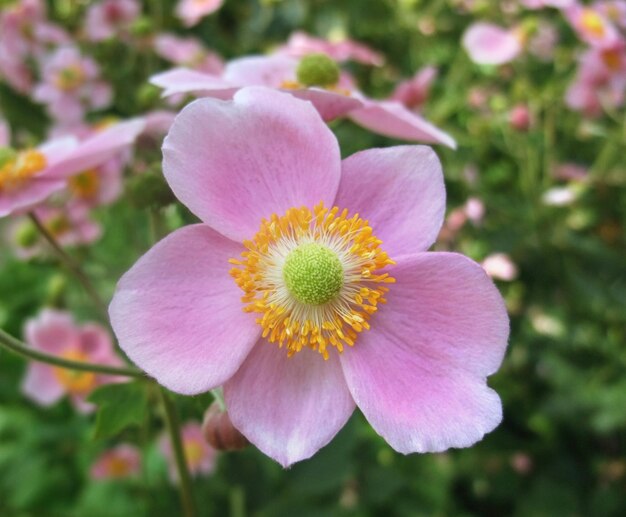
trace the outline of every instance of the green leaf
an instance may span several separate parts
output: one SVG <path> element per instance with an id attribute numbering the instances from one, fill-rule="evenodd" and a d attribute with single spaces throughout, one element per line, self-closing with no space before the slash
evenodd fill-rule
<path id="1" fill-rule="evenodd" d="M 130 425 L 139 424 L 147 417 L 148 396 L 144 386 L 136 382 L 109 384 L 96 389 L 87 399 L 96 404 L 98 408 L 94 433 L 94 439 L 101 439 L 113 437 Z"/>

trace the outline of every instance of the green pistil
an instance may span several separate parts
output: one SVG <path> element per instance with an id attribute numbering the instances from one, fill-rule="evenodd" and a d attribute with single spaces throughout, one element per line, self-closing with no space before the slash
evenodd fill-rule
<path id="1" fill-rule="evenodd" d="M 298 82 L 306 86 L 312 86 L 329 87 L 337 84 L 340 77 L 340 70 L 336 62 L 324 54 L 311 54 L 302 58 L 296 72 Z"/>
<path id="2" fill-rule="evenodd" d="M 309 305 L 322 305 L 334 299 L 339 293 L 343 284 L 343 270 L 341 262 L 335 253 L 326 247 L 313 242 L 300 245 L 289 254 L 284 263 L 283 276 L 289 291 L 299 302 Z"/>
<path id="3" fill-rule="evenodd" d="M 18 152 L 13 149 L 9 147 L 0 147 L 0 168 L 1 168 L 8 163 L 16 159 Z"/>

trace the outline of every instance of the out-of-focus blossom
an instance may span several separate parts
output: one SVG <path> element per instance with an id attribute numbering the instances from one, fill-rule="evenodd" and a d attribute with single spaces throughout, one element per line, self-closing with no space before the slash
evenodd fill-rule
<path id="1" fill-rule="evenodd" d="M 143 120 L 136 120 L 115 124 L 89 138 L 81 142 L 71 137 L 53 140 L 35 149 L 16 151 L 10 148 L 0 148 L 0 217 L 30 209 L 54 193 L 60 191 L 66 186 L 68 178 L 102 164 L 131 145 L 144 128 Z"/>
<path id="2" fill-rule="evenodd" d="M 157 110 L 148 113 L 144 116 L 145 124 L 144 134 L 149 135 L 165 135 L 169 130 L 177 114 L 176 112 L 164 110 Z"/>
<path id="3" fill-rule="evenodd" d="M 364 44 L 344 37 L 336 40 L 327 40 L 315 37 L 302 31 L 298 31 L 291 34 L 286 44 L 277 49 L 277 54 L 284 54 L 292 57 L 299 58 L 309 54 L 318 53 L 323 53 L 327 55 L 337 62 L 353 61 L 368 65 L 379 66 L 385 63 L 383 55 Z"/>
<path id="4" fill-rule="evenodd" d="M 192 476 L 197 476 L 210 474 L 215 470 L 217 455 L 217 451 L 206 442 L 203 435 L 202 429 L 200 424 L 196 422 L 188 422 L 181 427 L 181 435 L 183 450 L 189 471 Z M 163 435 L 160 440 L 159 444 L 161 451 L 167 460 L 170 479 L 174 483 L 178 483 L 178 473 L 170 439 L 168 435 Z"/>
<path id="5" fill-rule="evenodd" d="M 519 36 L 515 30 L 508 30 L 490 23 L 480 22 L 476 22 L 469 27 L 464 34 L 462 40 L 462 44 L 468 53 L 471 60 L 478 64 L 487 65 L 500 65 L 511 61 L 519 55 L 522 49 Z"/>
<path id="6" fill-rule="evenodd" d="M 400 82 L 396 87 L 391 95 L 391 99 L 400 102 L 410 109 L 419 109 L 427 100 L 431 85 L 438 75 L 438 71 L 435 67 L 429 66 L 420 70 L 410 79 Z"/>
<path id="7" fill-rule="evenodd" d="M 231 423 L 258 448 L 285 466 L 309 457 L 335 437 L 358 405 L 376 431 L 401 453 L 438 451 L 471 445 L 499 424 L 502 404 L 484 380 L 499 367 L 507 345 L 508 320 L 502 297 L 479 265 L 458 254 L 426 252 L 437 237 L 444 216 L 445 190 L 440 162 L 432 149 L 424 146 L 402 146 L 358 152 L 342 161 L 336 138 L 311 104 L 269 88 L 253 87 L 240 90 L 230 103 L 208 98 L 190 103 L 177 117 L 163 145 L 163 172 L 175 195 L 204 222 L 177 230 L 152 248 L 120 280 L 109 310 L 120 345 L 134 361 L 161 384 L 179 393 L 197 394 L 222 385 Z"/>
<path id="8" fill-rule="evenodd" d="M 477 225 L 481 223 L 483 219 L 485 212 L 485 207 L 483 202 L 478 198 L 474 197 L 470 197 L 466 202 L 464 206 L 464 211 L 468 218 L 473 224 Z"/>
<path id="9" fill-rule="evenodd" d="M 7 122 L 0 116 L 0 148 L 5 148 L 10 146 L 11 137 L 11 133 L 10 128 Z"/>
<path id="10" fill-rule="evenodd" d="M 153 44 L 155 52 L 162 58 L 180 66 L 208 73 L 217 75 L 222 73 L 224 65 L 223 61 L 220 56 L 216 53 L 207 49 L 200 40 L 193 37 L 182 37 L 167 33 L 158 34 L 154 39 Z"/>
<path id="11" fill-rule="evenodd" d="M 546 7 L 552 7 L 562 9 L 570 6 L 574 4 L 577 0 L 520 0 L 525 7 L 529 9 L 540 9 Z"/>
<path id="12" fill-rule="evenodd" d="M 85 111 L 101 109 L 110 105 L 112 92 L 110 86 L 98 78 L 100 74 L 99 67 L 92 58 L 82 56 L 77 48 L 71 47 L 62 47 L 45 59 L 42 70 L 43 82 L 36 86 L 34 92 L 34 98 L 39 102 L 46 104 L 49 112 L 54 119 L 68 123 L 76 123 L 82 121 Z"/>
<path id="13" fill-rule="evenodd" d="M 608 18 L 599 10 L 593 7 L 574 3 L 563 11 L 566 18 L 581 40 L 592 46 L 599 47 L 603 47 L 614 43 L 620 36 L 618 31 Z"/>
<path id="14" fill-rule="evenodd" d="M 101 225 L 89 218 L 89 212 L 86 206 L 75 203 L 71 203 L 62 207 L 42 205 L 32 210 L 48 231 L 55 239 L 62 247 L 93 243 L 101 237 L 102 231 Z M 32 222 L 27 218 L 15 220 L 11 227 L 10 243 L 14 246 L 16 256 L 25 260 L 49 251 L 49 246 L 43 239 Z"/>
<path id="15" fill-rule="evenodd" d="M 523 452 L 517 452 L 511 456 L 510 460 L 510 464 L 514 471 L 522 475 L 527 475 L 532 471 L 533 467 L 533 461 L 531 457 L 527 454 Z"/>
<path id="16" fill-rule="evenodd" d="M 92 41 L 100 41 L 112 38 L 117 36 L 124 37 L 128 32 L 131 25 L 139 16 L 141 9 L 140 4 L 135 0 L 103 0 L 99 2 L 91 4 L 87 11 L 85 23 L 85 31 L 88 39 Z"/>
<path id="17" fill-rule="evenodd" d="M 530 110 L 527 104 L 516 104 L 510 111 L 508 115 L 509 124 L 515 130 L 523 132 L 527 131 L 530 127 L 532 122 L 532 118 Z"/>
<path id="18" fill-rule="evenodd" d="M 575 163 L 564 163 L 556 166 L 554 169 L 552 174 L 555 179 L 570 181 L 574 180 L 577 181 L 585 181 L 588 176 L 588 168 Z"/>
<path id="19" fill-rule="evenodd" d="M 559 35 L 555 26 L 547 21 L 541 20 L 534 31 L 528 39 L 527 46 L 528 52 L 543 61 L 551 61 L 554 55 L 554 51 L 559 39 Z"/>
<path id="20" fill-rule="evenodd" d="M 586 115 L 592 117 L 599 116 L 602 112 L 604 107 L 611 108 L 623 106 L 626 87 L 626 43 L 621 38 L 611 44 L 601 48 L 590 48 L 581 57 L 576 76 L 566 93 L 566 103 L 571 109 L 582 112 Z"/>
<path id="21" fill-rule="evenodd" d="M 203 18 L 216 11 L 222 6 L 224 0 L 179 0 L 179 1 L 175 9 L 176 16 L 181 19 L 184 25 L 188 27 L 195 25 Z"/>
<path id="22" fill-rule="evenodd" d="M 571 204 L 579 197 L 579 192 L 572 184 L 567 186 L 559 187 L 553 187 L 545 192 L 542 197 L 542 201 L 545 205 L 552 206 L 566 206 Z"/>
<path id="23" fill-rule="evenodd" d="M 55 355 L 67 360 L 113 366 L 120 366 L 123 362 L 115 353 L 112 341 L 107 331 L 94 322 L 78 326 L 70 313 L 45 308 L 38 316 L 27 321 L 25 328 L 25 340 L 28 345 L 47 354 Z M 53 405 L 65 395 L 69 396 L 76 409 L 82 412 L 93 411 L 93 405 L 85 400 L 86 396 L 97 387 L 103 384 L 125 380 L 113 376 L 63 368 L 39 362 L 30 362 L 22 386 L 22 392 L 30 399 L 43 406 Z"/>
<path id="24" fill-rule="evenodd" d="M 622 28 L 626 28 L 626 0 L 609 0 L 596 2 L 592 5 L 597 11 L 601 13 L 609 20 L 616 25 Z"/>
<path id="25" fill-rule="evenodd" d="M 518 274 L 518 269 L 516 265 L 507 254 L 501 253 L 495 253 L 486 257 L 481 264 L 483 268 L 491 278 L 506 281 L 511 281 L 517 278 Z"/>
<path id="26" fill-rule="evenodd" d="M 324 119 L 329 120 L 342 116 L 347 116 L 356 123 L 374 132 L 395 138 L 432 143 L 439 143 L 455 149 L 456 143 L 452 137 L 435 126 L 397 101 L 380 101 L 367 98 L 355 88 L 349 76 L 338 71 L 336 76 L 326 84 L 308 84 L 303 78 L 302 69 L 309 70 L 308 64 L 324 54 L 310 54 L 299 60 L 284 55 L 254 56 L 236 59 L 227 63 L 224 72 L 221 76 L 210 75 L 184 69 L 177 69 L 157 75 L 151 78 L 152 83 L 164 89 L 164 96 L 180 93 L 192 92 L 224 99 L 230 99 L 236 91 L 245 86 L 265 86 L 286 91 L 298 98 L 311 101 Z"/>
<path id="27" fill-rule="evenodd" d="M 138 448 L 133 445 L 127 444 L 120 444 L 105 451 L 99 456 L 91 467 L 90 472 L 91 478 L 96 480 L 115 479 L 123 479 L 136 476 L 140 473 L 141 467 L 141 454 Z"/>

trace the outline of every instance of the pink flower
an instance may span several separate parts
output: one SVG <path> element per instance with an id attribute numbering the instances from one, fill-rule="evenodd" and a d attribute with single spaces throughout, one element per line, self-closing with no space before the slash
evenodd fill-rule
<path id="1" fill-rule="evenodd" d="M 229 102 L 201 98 L 179 113 L 164 143 L 164 175 L 177 197 L 203 222 L 175 231 L 150 250 L 121 278 L 109 310 L 121 346 L 133 361 L 167 388 L 182 394 L 197 394 L 222 385 L 232 424 L 265 453 L 286 466 L 311 456 L 331 440 L 358 406 L 377 432 L 401 453 L 437 451 L 472 445 L 501 422 L 501 402 L 484 380 L 501 364 L 508 336 L 508 317 L 499 293 L 480 266 L 460 254 L 427 252 L 440 230 L 445 208 L 445 191 L 440 163 L 432 149 L 418 145 L 366 150 L 341 161 L 337 140 L 311 104 L 266 88 L 244 88 Z"/>
<path id="2" fill-rule="evenodd" d="M 505 29 L 493 24 L 482 22 L 476 22 L 469 27 L 463 36 L 462 42 L 463 46 L 468 53 L 471 60 L 478 64 L 487 65 L 500 65 L 511 61 L 519 55 L 522 49 L 520 41 L 515 31 Z"/>
<path id="3" fill-rule="evenodd" d="M 324 53 L 336 61 L 340 62 L 349 61 L 353 61 L 368 65 L 380 66 L 385 63 L 383 55 L 367 46 L 363 44 L 347 38 L 331 41 L 312 36 L 302 31 L 297 31 L 291 34 L 286 44 L 280 47 L 277 52 L 289 56 L 299 58 L 309 54 L 318 53 Z"/>
<path id="4" fill-rule="evenodd" d="M 109 85 L 99 79 L 100 72 L 97 64 L 93 59 L 82 56 L 77 48 L 70 47 L 64 47 L 59 49 L 47 58 L 43 66 L 43 82 L 36 86 L 33 94 L 34 99 L 47 105 L 50 115 L 57 120 L 73 123 L 82 121 L 85 111 L 102 109 L 110 105 L 112 92 Z"/>
<path id="5" fill-rule="evenodd" d="M 113 479 L 122 479 L 138 475 L 141 468 L 141 455 L 139 450 L 135 446 L 128 444 L 120 444 L 102 453 L 91 467 L 90 471 L 90 475 L 94 480 Z"/>
<path id="6" fill-rule="evenodd" d="M 520 103 L 514 106 L 511 110 L 508 115 L 509 121 L 510 126 L 515 130 L 523 132 L 528 131 L 530 127 L 532 122 L 532 118 L 531 113 L 529 107 L 525 104 Z"/>
<path id="7" fill-rule="evenodd" d="M 216 461 L 217 451 L 208 444 L 204 438 L 200 424 L 196 422 L 189 422 L 181 427 L 181 436 L 183 444 L 183 449 L 188 468 L 192 476 L 211 474 L 214 470 Z M 170 478 L 174 483 L 178 483 L 178 474 L 170 440 L 167 435 L 163 435 L 159 442 L 159 446 L 168 463 L 168 469 Z"/>
<path id="8" fill-rule="evenodd" d="M 521 0 L 521 2 L 526 8 L 531 9 L 540 9 L 546 7 L 553 7 L 561 9 L 568 7 L 573 4 L 577 0 Z"/>
<path id="9" fill-rule="evenodd" d="M 103 0 L 89 6 L 85 21 L 85 29 L 88 39 L 92 41 L 100 41 L 112 38 L 116 36 L 124 36 L 128 31 L 132 22 L 136 20 L 140 14 L 141 10 L 140 4 L 135 0 Z"/>
<path id="10" fill-rule="evenodd" d="M 425 102 L 428 98 L 430 88 L 438 73 L 435 67 L 429 66 L 418 71 L 411 79 L 403 81 L 397 85 L 390 99 L 400 102 L 410 109 L 419 109 Z"/>
<path id="11" fill-rule="evenodd" d="M 25 327 L 25 338 L 28 345 L 40 351 L 74 361 L 95 363 L 105 365 L 117 366 L 122 364 L 121 360 L 116 356 L 111 339 L 106 330 L 94 323 L 78 326 L 70 313 L 45 308 L 36 318 L 28 320 Z M 22 386 L 22 392 L 30 399 L 43 406 L 53 405 L 65 395 L 69 395 L 77 411 L 88 412 L 94 409 L 84 398 L 99 385 L 122 380 L 111 376 L 56 367 L 44 363 L 30 362 Z"/>
<path id="12" fill-rule="evenodd" d="M 54 140 L 37 148 L 18 152 L 11 151 L 1 157 L 0 166 L 0 218 L 19 211 L 24 212 L 43 201 L 52 194 L 63 189 L 69 177 L 102 164 L 129 146 L 143 129 L 145 123 L 138 119 L 123 123 L 115 124 L 95 135 L 80 142 L 73 138 L 65 138 Z"/>
<path id="13" fill-rule="evenodd" d="M 581 40 L 592 46 L 601 47 L 614 43 L 619 37 L 619 33 L 614 26 L 601 11 L 592 7 L 574 3 L 563 11 L 566 18 Z"/>
<path id="14" fill-rule="evenodd" d="M 63 207 L 59 207 L 43 205 L 36 207 L 33 211 L 61 246 L 73 246 L 92 243 L 99 239 L 102 234 L 102 227 L 90 218 L 87 206 L 75 203 L 71 203 Z M 15 221 L 11 229 L 11 242 L 15 247 L 16 255 L 22 259 L 28 259 L 50 251 L 48 243 L 44 242 L 29 219 Z"/>
<path id="15" fill-rule="evenodd" d="M 5 147 L 9 147 L 10 145 L 11 134 L 10 127 L 6 121 L 0 117 L 0 148 Z"/>
<path id="16" fill-rule="evenodd" d="M 626 1 L 622 0 L 607 0 L 607 1 L 594 2 L 593 6 L 609 20 L 616 25 L 622 28 L 626 28 Z"/>
<path id="17" fill-rule="evenodd" d="M 176 16 L 183 21 L 183 24 L 187 27 L 195 25 L 204 17 L 211 14 L 219 9 L 222 5 L 224 0 L 179 0 L 175 10 Z"/>
<path id="18" fill-rule="evenodd" d="M 168 96 L 173 94 L 194 92 L 222 99 L 230 99 L 240 88 L 248 86 L 265 86 L 286 91 L 298 98 L 311 101 L 325 120 L 331 120 L 343 116 L 349 116 L 352 121 L 373 132 L 394 138 L 407 140 L 442 144 L 455 149 L 457 144 L 452 137 L 435 126 L 397 101 L 380 101 L 369 99 L 356 89 L 346 74 L 340 75 L 338 84 L 325 87 L 307 87 L 299 83 L 296 72 L 301 61 L 282 55 L 270 56 L 253 56 L 236 59 L 227 63 L 224 72 L 221 76 L 210 75 L 184 69 L 175 69 L 152 77 L 150 82 L 165 89 L 163 95 Z"/>
<path id="19" fill-rule="evenodd" d="M 516 264 L 511 260 L 509 256 L 503 253 L 494 253 L 485 258 L 482 263 L 482 266 L 490 277 L 500 280 L 511 281 L 518 277 L 518 270 Z"/>
<path id="20" fill-rule="evenodd" d="M 154 38 L 154 49 L 157 55 L 177 65 L 189 68 L 210 74 L 218 74 L 222 73 L 224 64 L 220 56 L 204 47 L 201 41 L 193 37 L 181 37 L 168 33 L 163 33 Z"/>

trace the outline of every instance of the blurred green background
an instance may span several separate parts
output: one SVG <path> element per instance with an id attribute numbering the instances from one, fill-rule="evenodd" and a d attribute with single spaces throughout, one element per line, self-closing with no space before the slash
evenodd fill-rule
<path id="1" fill-rule="evenodd" d="M 312 458 L 286 471 L 254 449 L 221 454 L 215 474 L 193 481 L 201 515 L 318 516 L 336 515 L 445 516 L 495 515 L 534 516 L 626 516 L 626 252 L 624 227 L 626 212 L 626 119 L 623 109 L 589 121 L 565 108 L 563 95 L 575 71 L 575 57 L 582 47 L 557 11 L 502 9 L 505 2 L 486 1 L 226 0 L 224 7 L 192 29 L 184 30 L 171 14 L 173 2 L 144 1 L 145 39 L 161 29 L 195 35 L 227 59 L 272 50 L 298 28 L 320 37 L 346 34 L 384 53 L 387 63 L 379 68 L 348 64 L 364 91 L 374 97 L 388 96 L 396 83 L 427 64 L 440 70 L 423 113 L 458 140 L 458 151 L 436 147 L 444 165 L 449 211 L 462 207 L 470 196 L 481 199 L 486 210 L 482 224 L 465 224 L 454 238 L 438 243 L 435 248 L 459 250 L 478 261 L 495 252 L 507 253 L 520 271 L 515 280 L 497 283 L 509 307 L 512 329 L 509 350 L 501 370 L 489 380 L 504 402 L 504 423 L 473 448 L 437 454 L 402 456 L 392 450 L 357 412 L 332 443 Z M 26 362 L 0 350 L 0 516 L 179 516 L 178 495 L 167 479 L 164 463 L 153 442 L 163 429 L 157 403 L 141 426 L 132 426 L 108 441 L 92 439 L 93 418 L 76 415 L 67 402 L 41 410 L 19 394 L 19 386 Z M 0 254 L 0 327 L 20 337 L 24 321 L 46 304 L 69 308 L 83 320 L 98 318 L 79 288 L 50 258 L 19 262 L 3 242 Z M 97 211 L 106 233 L 96 245 L 73 251 L 106 296 L 111 294 L 118 278 L 150 245 L 150 214 L 127 195 L 114 205 Z M 499 68 L 473 65 L 459 42 L 470 22 L 483 19 L 507 26 L 547 21 L 555 25 L 560 39 L 552 59 L 545 62 L 527 55 Z M 82 46 L 97 58 L 117 94 L 111 114 L 126 117 L 157 107 L 160 101 L 145 85 L 148 76 L 169 66 L 144 47 L 113 41 Z M 142 446 L 146 461 L 140 480 L 95 482 L 88 478 L 89 465 L 103 449 L 122 440 Z M 41 138 L 47 127 L 43 110 L 0 83 L 0 108 L 15 129 Z M 573 162 L 588 169 L 586 180 L 575 185 L 576 199 L 565 206 L 546 205 L 542 197 L 550 188 L 566 185 L 552 174 L 559 164 Z M 345 155 L 364 148 L 400 144 L 342 121 L 332 123 Z M 79 27 L 86 2 L 49 1 L 49 16 L 70 29 Z M 519 102 L 531 107 L 533 122 L 528 131 L 513 130 L 508 119 L 509 110 Z M 176 398 L 184 418 L 199 420 L 211 397 Z M 194 219 L 175 204 L 163 212 L 169 230 Z M 477 108 L 469 97 L 472 90 L 485 93 L 485 101 Z M 147 159 L 156 168 L 160 159 L 156 148 Z"/>

